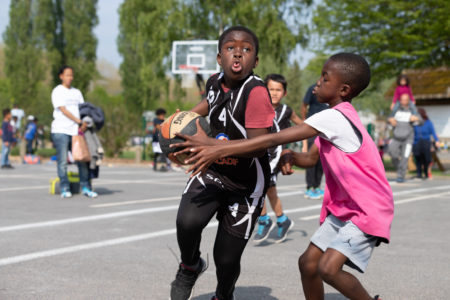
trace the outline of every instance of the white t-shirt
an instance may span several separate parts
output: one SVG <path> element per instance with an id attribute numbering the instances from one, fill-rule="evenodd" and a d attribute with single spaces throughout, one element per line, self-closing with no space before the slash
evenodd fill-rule
<path id="1" fill-rule="evenodd" d="M 11 115 L 17 117 L 17 121 L 14 125 L 14 126 L 16 129 L 20 129 L 21 125 L 21 121 L 22 119 L 25 115 L 24 110 L 19 108 L 13 108 L 11 111 Z"/>
<path id="2" fill-rule="evenodd" d="M 73 115 L 77 118 L 80 118 L 79 110 L 78 105 L 85 102 L 81 93 L 78 89 L 72 87 L 69 89 L 60 84 L 53 89 L 51 97 L 54 110 L 53 115 L 54 119 L 52 123 L 51 130 L 52 133 L 62 133 L 73 136 L 78 134 L 78 124 L 72 120 L 65 116 L 59 108 L 63 106 Z"/>
<path id="3" fill-rule="evenodd" d="M 347 153 L 351 153 L 355 152 L 360 148 L 362 141 L 361 133 L 355 128 L 352 125 L 346 117 L 340 112 L 334 109 L 326 109 L 313 115 L 305 120 L 305 123 L 314 128 L 320 132 L 319 136 L 329 141 L 339 149 Z"/>

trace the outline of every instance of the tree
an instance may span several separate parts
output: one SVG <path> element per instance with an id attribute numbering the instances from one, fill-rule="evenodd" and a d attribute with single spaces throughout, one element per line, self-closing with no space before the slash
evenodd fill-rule
<path id="1" fill-rule="evenodd" d="M 45 50 L 51 71 L 54 86 L 60 83 L 58 72 L 59 68 L 65 64 L 69 65 L 74 68 L 75 74 L 73 85 L 80 89 L 85 94 L 92 79 L 97 75 L 95 61 L 96 63 L 96 55 L 97 39 L 93 32 L 94 27 L 98 24 L 98 19 L 96 11 L 97 0 L 39 0 L 38 13 L 35 22 L 40 38 L 40 47 Z"/>
<path id="2" fill-rule="evenodd" d="M 4 54 L 5 56 L 5 73 L 8 79 L 8 83 L 4 82 L 2 85 L 2 91 L 9 85 L 11 95 L 17 104 L 23 106 L 31 101 L 35 100 L 36 95 L 39 82 L 44 78 L 43 66 L 41 58 L 41 52 L 37 45 L 38 41 L 35 28 L 33 24 L 33 17 L 35 13 L 35 9 L 36 1 L 28 0 L 21 0 L 19 1 L 11 1 L 9 15 L 9 24 L 3 36 L 5 44 Z"/>
<path id="3" fill-rule="evenodd" d="M 124 91 L 124 96 L 129 108 L 139 112 L 146 109 L 154 108 L 155 103 L 168 93 L 169 83 L 167 77 L 169 58 L 171 51 L 172 41 L 182 37 L 184 17 L 180 10 L 181 6 L 176 0 L 156 0 L 152 1 L 140 0 L 125 0 L 119 9 L 120 19 L 120 32 L 118 40 L 118 47 L 123 59 L 120 69 Z"/>
<path id="4" fill-rule="evenodd" d="M 121 66 L 125 100 L 140 110 L 153 107 L 157 101 L 164 100 L 168 98 L 168 74 L 172 42 L 177 39 L 188 40 L 216 40 L 224 29 L 233 25 L 244 25 L 252 29 L 259 38 L 260 44 L 260 63 L 255 72 L 262 76 L 273 72 L 282 73 L 287 70 L 289 53 L 293 50 L 298 43 L 304 43 L 306 35 L 299 21 L 304 13 L 303 9 L 312 1 L 266 0 L 239 0 L 229 1 L 195 0 L 188 1 L 174 0 L 165 1 L 125 0 L 120 9 L 120 22 L 119 51 L 123 57 L 123 62 Z"/>
<path id="5" fill-rule="evenodd" d="M 450 22 L 448 16 L 450 12 L 450 2 L 446 0 L 430 0 L 426 1 L 416 0 L 403 1 L 369 0 L 356 2 L 352 0 L 323 0 L 316 9 L 313 19 L 315 27 L 314 31 L 319 34 L 324 41 L 323 47 L 332 51 L 347 51 L 359 53 L 367 58 L 371 65 L 375 81 L 390 77 L 399 73 L 402 69 L 446 65 L 450 62 Z"/>

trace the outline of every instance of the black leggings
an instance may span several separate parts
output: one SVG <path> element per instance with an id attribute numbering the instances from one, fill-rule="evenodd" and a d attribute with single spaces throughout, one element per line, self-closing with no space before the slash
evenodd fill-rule
<path id="1" fill-rule="evenodd" d="M 422 177 L 422 170 L 426 179 L 428 176 L 428 166 L 430 165 L 431 161 L 431 141 L 427 140 L 420 139 L 413 147 L 413 153 L 415 158 L 417 170 L 417 175 L 419 178 Z"/>
<path id="2" fill-rule="evenodd" d="M 181 259 L 184 264 L 189 265 L 195 265 L 198 261 L 200 257 L 200 249 L 201 234 L 203 230 L 212 218 L 221 207 L 221 203 L 220 199 L 211 201 L 211 199 L 193 199 L 189 197 L 183 197 L 178 211 L 177 220 L 177 238 L 181 253 Z M 216 292 L 216 296 L 220 299 L 228 300 L 232 298 L 235 285 L 240 273 L 240 260 L 248 239 L 240 238 L 234 236 L 228 233 L 223 227 L 220 221 L 216 237 L 214 247 L 214 259 L 216 266 L 217 285 Z"/>

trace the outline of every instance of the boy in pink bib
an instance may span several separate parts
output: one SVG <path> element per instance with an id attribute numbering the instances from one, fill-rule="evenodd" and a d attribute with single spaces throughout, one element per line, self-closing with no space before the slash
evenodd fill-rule
<path id="1" fill-rule="evenodd" d="M 348 53 L 340 53 L 330 57 L 324 65 L 321 76 L 314 90 L 319 102 L 328 104 L 329 108 L 308 118 L 304 123 L 273 134 L 265 135 L 243 141 L 224 141 L 223 145 L 217 146 L 199 129 L 199 133 L 192 137 L 179 135 L 187 141 L 173 147 L 186 147 L 182 152 L 193 152 L 186 163 L 194 162 L 188 171 L 193 171 L 192 176 L 205 170 L 216 159 L 233 155 L 237 156 L 283 144 L 318 136 L 308 153 L 296 153 L 289 150 L 284 151 L 280 164 L 284 174 L 291 174 L 293 165 L 304 167 L 313 166 L 320 158 L 323 165 L 326 181 L 325 193 L 320 218 L 321 225 L 311 239 L 311 243 L 299 259 L 299 267 L 304 291 L 306 299 L 324 299 L 323 281 L 327 282 L 349 299 L 378 299 L 378 295 L 372 298 L 355 276 L 343 270 L 344 263 L 363 273 L 375 246 L 382 242 L 388 243 L 390 238 L 390 229 L 394 211 L 392 191 L 387 181 L 384 168 L 376 146 L 365 129 L 351 103 L 352 99 L 368 86 L 370 79 L 370 69 L 365 59 L 359 55 Z"/>

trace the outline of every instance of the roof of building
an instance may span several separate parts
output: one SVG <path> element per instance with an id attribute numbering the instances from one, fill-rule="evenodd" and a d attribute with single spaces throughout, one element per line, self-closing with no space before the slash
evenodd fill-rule
<path id="1" fill-rule="evenodd" d="M 437 99 L 450 99 L 450 67 L 442 66 L 444 67 L 421 69 L 408 69 L 403 71 L 402 73 L 408 76 L 410 86 L 416 100 Z M 396 81 L 385 94 L 386 97 L 392 97 L 396 86 Z"/>

